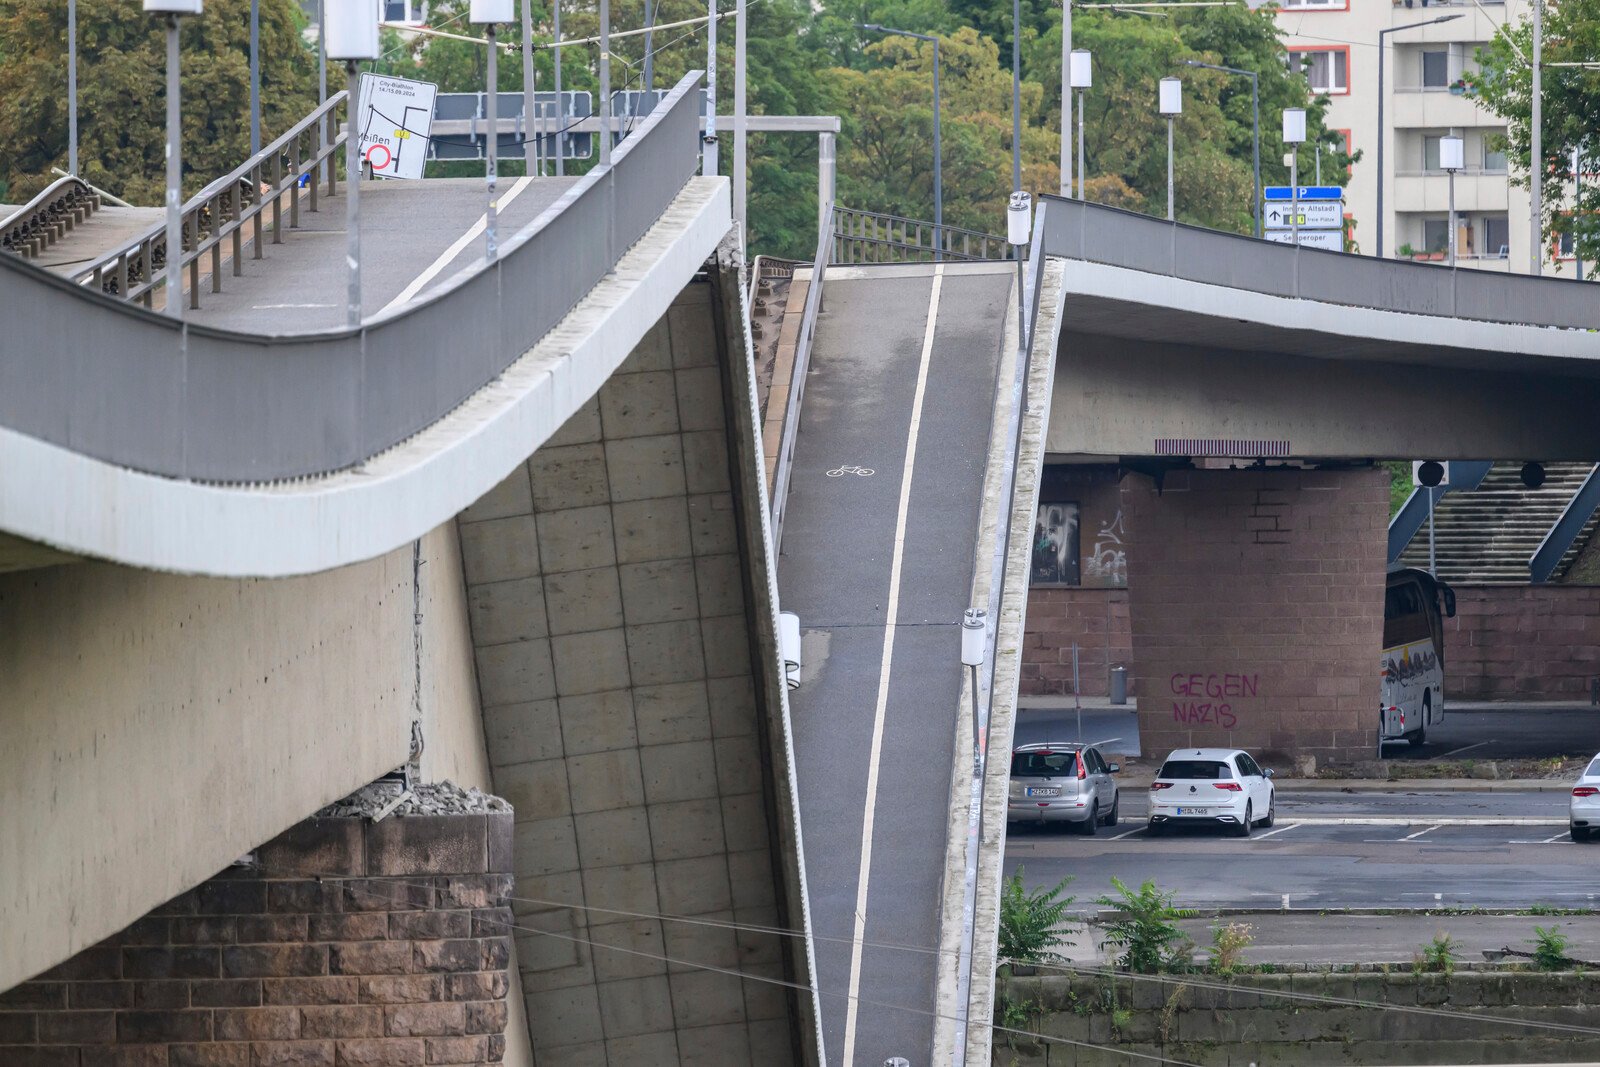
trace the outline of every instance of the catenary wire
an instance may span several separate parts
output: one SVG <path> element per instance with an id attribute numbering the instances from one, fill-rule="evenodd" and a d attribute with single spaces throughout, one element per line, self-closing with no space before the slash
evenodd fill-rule
<path id="1" fill-rule="evenodd" d="M 718 973 L 746 981 L 758 982 L 822 996 L 855 1001 L 860 1005 L 913 1014 L 933 1019 L 960 1022 L 970 1022 L 952 1014 L 867 998 L 806 985 L 786 979 L 752 974 L 731 968 L 597 942 L 591 939 L 528 927 L 495 919 L 479 918 L 478 921 L 538 935 L 685 967 Z M 1201 1067 L 1191 1062 L 1000 1025 L 990 1022 L 992 1031 L 1049 1043 L 1115 1053 L 1136 1061 L 1180 1067 Z M 419 904 L 351 886 L 353 891 L 393 904 L 421 909 Z M 372 881 L 372 877 L 325 878 L 318 881 Z"/>
<path id="2" fill-rule="evenodd" d="M 1419 1014 L 1437 1017 L 1468 1019 L 1510 1026 L 1576 1033 L 1600 1034 L 1600 1028 L 1466 1013 L 1444 1009 L 1391 1004 L 1318 994 L 1233 985 L 1185 974 L 1143 975 L 1094 964 L 1057 964 L 1002 959 L 996 963 L 1021 963 L 1058 971 L 1091 973 L 1106 977 L 1148 982 L 1178 982 L 1200 988 L 1223 991 L 1253 993 L 1266 997 Z M 705 925 L 754 933 L 804 939 L 807 934 L 789 928 L 604 908 L 508 895 L 508 900 L 564 909 L 695 925 Z M 912 952 L 935 956 L 958 955 L 957 951 L 863 939 L 860 943 L 865 947 Z M 435 887 L 420 883 L 398 881 L 405 876 L 367 876 L 325 880 L 334 881 L 384 881 L 409 888 L 430 889 Z M 854 945 L 855 939 L 812 934 L 813 941 Z"/>

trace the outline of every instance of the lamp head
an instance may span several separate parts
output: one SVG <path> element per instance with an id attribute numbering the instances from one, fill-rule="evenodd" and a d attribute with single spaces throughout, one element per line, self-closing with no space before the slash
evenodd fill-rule
<path id="1" fill-rule="evenodd" d="M 143 0 L 143 11 L 148 14 L 187 15 L 202 15 L 203 0 Z"/>
<path id="2" fill-rule="evenodd" d="M 1174 117 L 1182 113 L 1182 80 L 1173 76 L 1159 80 L 1159 110 L 1161 115 L 1168 117 Z"/>
<path id="3" fill-rule="evenodd" d="M 475 24 L 491 24 L 511 22 L 515 17 L 514 0 L 470 0 L 469 21 Z"/>
<path id="4" fill-rule="evenodd" d="M 1029 244 L 1031 225 L 1031 194 L 1025 191 L 1018 191 L 1011 194 L 1008 204 L 1007 217 L 1008 243 L 1017 246 Z"/>
<path id="5" fill-rule="evenodd" d="M 1440 168 L 1450 172 L 1455 172 L 1464 169 L 1464 139 L 1458 136 L 1445 136 L 1440 138 L 1439 147 Z"/>
<path id="6" fill-rule="evenodd" d="M 324 23 L 326 57 L 333 60 L 375 60 L 380 55 L 378 14 L 370 0 L 325 0 Z"/>
<path id="7" fill-rule="evenodd" d="M 1306 110 L 1301 108 L 1289 108 L 1282 111 L 1282 140 L 1287 144 L 1300 144 L 1306 140 Z"/>
<path id="8" fill-rule="evenodd" d="M 1076 49 L 1070 53 L 1069 68 L 1069 82 L 1070 88 L 1078 90 L 1086 90 L 1092 87 L 1092 56 L 1088 50 Z"/>
<path id="9" fill-rule="evenodd" d="M 985 658 L 987 612 L 981 609 L 968 609 L 964 614 L 962 625 L 962 662 L 964 666 L 973 667 L 981 666 Z"/>

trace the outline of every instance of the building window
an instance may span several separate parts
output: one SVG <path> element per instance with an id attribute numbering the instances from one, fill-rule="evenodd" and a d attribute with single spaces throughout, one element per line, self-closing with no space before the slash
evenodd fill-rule
<path id="1" fill-rule="evenodd" d="M 1448 250 L 1448 219 L 1425 219 L 1423 223 L 1425 252 L 1433 253 L 1444 252 Z"/>
<path id="2" fill-rule="evenodd" d="M 1299 70 L 1306 76 L 1309 86 L 1314 93 L 1347 94 L 1349 90 L 1349 53 L 1347 48 L 1310 50 L 1293 49 L 1288 52 L 1291 70 Z"/>
<path id="3" fill-rule="evenodd" d="M 1076 586 L 1081 584 L 1079 522 L 1079 505 L 1074 502 L 1040 502 L 1036 514 L 1030 578 L 1032 585 L 1061 585 Z"/>
<path id="4" fill-rule="evenodd" d="M 1299 9 L 1349 10 L 1348 0 L 1280 0 L 1280 7 L 1284 9 Z"/>
<path id="5" fill-rule="evenodd" d="M 1557 258 L 1569 259 L 1574 257 L 1574 234 L 1570 231 L 1559 233 L 1557 244 Z"/>
<path id="6" fill-rule="evenodd" d="M 1483 139 L 1482 170 L 1487 173 L 1507 173 L 1507 157 L 1504 149 L 1497 149 L 1493 147 L 1494 135 L 1486 134 Z"/>
<path id="7" fill-rule="evenodd" d="M 1423 147 L 1423 159 L 1422 166 L 1424 171 L 1436 171 L 1440 169 L 1440 145 L 1441 137 L 1436 135 L 1424 135 L 1422 143 Z"/>
<path id="8" fill-rule="evenodd" d="M 1483 221 L 1485 238 L 1483 250 L 1484 255 L 1491 258 L 1507 258 L 1509 249 L 1509 224 L 1507 216 L 1486 216 Z"/>
<path id="9" fill-rule="evenodd" d="M 1422 84 L 1424 88 L 1447 88 L 1449 84 L 1449 51 L 1425 51 L 1421 52 L 1422 68 Z"/>
<path id="10" fill-rule="evenodd" d="M 382 0 L 382 21 L 410 23 L 417 25 L 425 24 L 427 16 L 427 0 Z"/>

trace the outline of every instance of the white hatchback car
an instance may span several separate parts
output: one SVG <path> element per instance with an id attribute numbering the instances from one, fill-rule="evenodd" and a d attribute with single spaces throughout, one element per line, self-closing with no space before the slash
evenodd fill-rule
<path id="1" fill-rule="evenodd" d="M 1572 840 L 1576 842 L 1586 841 L 1593 834 L 1600 830 L 1600 755 L 1597 755 L 1582 773 L 1571 791 L 1569 818 L 1569 829 Z"/>
<path id="2" fill-rule="evenodd" d="M 1227 826 L 1240 836 L 1249 836 L 1254 826 L 1271 827 L 1275 817 L 1275 791 L 1272 769 L 1262 769 L 1247 752 L 1233 749 L 1184 749 L 1171 752 L 1150 787 L 1150 813 L 1148 831 L 1153 836 L 1170 826 L 1182 824 L 1207 824 Z"/>

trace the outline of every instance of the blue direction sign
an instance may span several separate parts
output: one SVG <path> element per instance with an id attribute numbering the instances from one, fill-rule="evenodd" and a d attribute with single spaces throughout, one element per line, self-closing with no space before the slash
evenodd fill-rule
<path id="1" fill-rule="evenodd" d="M 1341 200 L 1343 196 L 1343 188 L 1334 186 L 1301 186 L 1298 191 L 1298 199 L 1310 201 L 1325 200 Z M 1263 199 L 1270 201 L 1290 201 L 1295 199 L 1291 186 L 1265 186 L 1263 192 Z"/>

